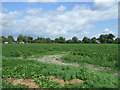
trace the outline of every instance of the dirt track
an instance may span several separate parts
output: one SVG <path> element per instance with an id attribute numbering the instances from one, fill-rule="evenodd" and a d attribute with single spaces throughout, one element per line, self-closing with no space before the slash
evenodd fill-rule
<path id="1" fill-rule="evenodd" d="M 65 63 L 58 60 L 63 56 L 65 55 L 63 54 L 59 54 L 61 55 L 49 55 L 42 58 L 33 58 L 33 60 L 37 60 L 41 62 L 46 62 L 55 64 L 64 65 L 72 66 L 76 67 L 80 67 L 80 65 L 75 63 Z"/>
<path id="2" fill-rule="evenodd" d="M 62 56 L 67 55 L 65 54 L 61 54 L 57 55 L 48 55 L 41 58 L 30 58 L 28 59 L 37 60 L 41 62 L 46 62 L 54 64 L 63 65 L 70 66 L 79 67 L 82 65 L 75 63 L 65 63 L 61 61 L 60 60 Z M 104 67 L 96 67 L 93 65 L 89 64 L 85 67 L 91 70 L 95 71 L 98 70 L 96 71 L 101 71 L 112 70 L 110 68 Z M 120 72 L 115 72 L 117 73 L 114 73 L 111 75 L 118 76 Z"/>

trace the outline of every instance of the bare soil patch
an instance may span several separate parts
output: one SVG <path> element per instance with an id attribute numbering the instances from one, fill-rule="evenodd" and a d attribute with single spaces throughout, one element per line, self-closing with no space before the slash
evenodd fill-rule
<path id="1" fill-rule="evenodd" d="M 59 55 L 49 55 L 42 58 L 32 58 L 33 60 L 37 60 L 41 62 L 46 62 L 60 65 L 65 65 L 77 67 L 80 67 L 80 65 L 76 63 L 66 63 L 59 61 L 61 57 L 65 55 L 66 54 L 61 54 Z"/>
<path id="2" fill-rule="evenodd" d="M 29 88 L 40 88 L 42 86 L 40 84 L 36 84 L 33 79 L 16 79 L 12 78 L 8 78 L 4 80 L 10 83 L 11 83 L 16 86 L 17 85 L 21 84 L 24 85 L 29 86 Z"/>
<path id="3" fill-rule="evenodd" d="M 65 84 L 74 84 L 83 83 L 85 81 L 78 79 L 73 79 L 69 81 L 65 81 L 62 79 L 55 78 L 54 76 L 46 76 L 46 78 L 51 78 L 53 82 L 54 81 L 60 83 L 58 84 L 64 87 Z"/>
<path id="4" fill-rule="evenodd" d="M 29 88 L 41 88 L 42 87 L 42 83 L 40 84 L 36 84 L 34 81 L 34 79 L 16 79 L 12 78 L 8 78 L 4 80 L 10 83 L 11 83 L 16 86 L 16 85 L 20 85 L 20 84 L 29 86 Z M 55 78 L 54 76 L 43 76 L 43 78 L 51 78 L 51 82 L 52 81 L 59 83 L 59 85 L 63 86 L 63 88 L 65 84 L 75 84 L 82 83 L 85 81 L 78 79 L 73 79 L 69 81 L 65 81 L 62 79 Z"/>
<path id="5" fill-rule="evenodd" d="M 76 67 L 80 67 L 81 65 L 77 63 L 65 63 L 61 61 L 60 62 L 61 57 L 62 57 L 67 54 L 59 54 L 57 55 L 48 55 L 41 58 L 28 58 L 26 59 L 36 60 L 42 62 L 46 62 L 54 64 L 63 65 L 72 66 Z M 106 71 L 111 70 L 111 68 L 105 67 L 95 67 L 95 66 L 91 64 L 87 64 L 85 67 L 88 69 L 96 71 Z M 116 76 L 120 75 L 120 73 L 116 72 L 116 73 L 111 74 L 115 76 Z M 19 59 L 23 59 L 21 56 Z"/>
<path id="6" fill-rule="evenodd" d="M 85 82 L 83 80 L 77 79 L 73 79 L 69 81 L 68 84 L 75 84 Z"/>

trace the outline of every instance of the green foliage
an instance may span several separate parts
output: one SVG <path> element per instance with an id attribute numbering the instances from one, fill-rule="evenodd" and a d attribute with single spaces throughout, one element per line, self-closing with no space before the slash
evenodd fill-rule
<path id="1" fill-rule="evenodd" d="M 0 43 L 8 42 L 8 39 L 6 37 L 2 36 L 0 38 Z"/>
<path id="2" fill-rule="evenodd" d="M 56 54 L 57 54 L 61 53 L 62 49 L 61 51 L 63 44 L 62 46 L 60 45 L 56 46 L 58 45 L 52 44 L 47 44 L 49 45 L 45 44 L 3 44 L 3 48 L 2 46 L 3 51 L 3 53 L 2 51 L 3 56 L 10 57 L 30 57 L 31 55 L 35 55 L 35 56 L 39 55 L 39 56 L 43 55 Z M 56 49 L 59 48 L 58 50 Z"/>
<path id="3" fill-rule="evenodd" d="M 56 38 L 53 40 L 49 38 L 37 37 L 36 39 L 32 39 L 34 38 L 30 36 L 24 36 L 21 34 L 17 37 L 17 41 L 14 41 L 14 40 L 13 36 L 8 36 L 8 38 L 4 37 L 5 36 L 0 36 L 0 42 L 2 43 L 6 42 L 13 43 L 21 43 L 19 42 L 27 44 L 25 43 L 113 43 L 117 44 L 115 43 L 119 44 L 120 40 L 118 39 L 120 39 L 118 36 L 114 41 L 115 36 L 114 35 L 110 33 L 111 34 L 103 34 L 105 35 L 101 34 L 99 38 L 93 37 L 91 39 L 85 36 L 82 41 L 80 40 L 75 36 L 72 37 L 72 39 L 65 40 L 67 39 L 63 37 Z"/>
<path id="4" fill-rule="evenodd" d="M 74 43 L 78 43 L 78 39 L 75 35 L 72 39 L 73 44 Z"/>
<path id="5" fill-rule="evenodd" d="M 14 40 L 13 36 L 8 36 L 8 38 L 7 38 L 9 43 L 13 43 L 14 41 Z"/>
<path id="6" fill-rule="evenodd" d="M 120 44 L 120 38 L 116 38 L 114 42 L 114 43 L 119 44 Z"/>
<path id="7" fill-rule="evenodd" d="M 72 79 L 76 79 L 77 78 L 85 81 L 84 83 L 76 85 L 69 85 L 64 87 L 70 87 L 75 88 L 73 87 L 80 88 L 87 88 L 85 87 L 92 88 L 96 88 L 103 87 L 103 86 L 107 88 L 109 87 L 114 88 L 112 87 L 117 87 L 117 77 L 112 76 L 108 74 L 95 72 L 91 71 L 87 69 L 82 68 L 78 68 L 67 66 L 63 66 L 51 64 L 39 62 L 38 61 L 26 60 L 22 60 L 10 58 L 5 58 L 4 56 L 3 61 L 3 69 L 2 74 L 3 72 L 2 78 L 16 78 L 20 79 L 27 78 L 27 79 L 32 78 L 38 83 L 42 83 L 43 87 L 41 88 L 60 88 L 62 87 L 57 84 L 59 83 L 51 82 L 50 79 L 40 78 L 43 76 L 52 76 L 50 75 L 57 77 L 55 78 L 64 79 L 66 81 L 68 81 Z M 111 87 L 110 85 L 111 83 Z"/>
<path id="8" fill-rule="evenodd" d="M 101 45 L 88 45 L 90 46 L 85 45 L 81 45 L 81 47 L 77 50 L 71 51 L 71 53 L 69 53 L 69 54 L 62 57 L 62 60 L 65 62 L 69 62 L 71 63 L 76 62 L 80 64 L 86 63 L 95 65 L 100 66 L 111 67 L 109 68 L 117 69 L 118 67 L 117 62 L 118 64 L 118 46 L 116 45 L 103 45 L 99 44 Z"/>
<path id="9" fill-rule="evenodd" d="M 63 87 L 59 85 L 59 83 L 51 81 L 51 79 L 49 78 L 42 78 L 40 77 L 38 78 L 39 77 L 35 78 L 35 82 L 39 84 L 42 84 L 42 88 L 61 88 Z"/>
<path id="10" fill-rule="evenodd" d="M 21 33 L 17 38 L 18 43 L 19 42 L 22 42 L 23 40 L 23 35 Z"/>
<path id="11" fill-rule="evenodd" d="M 106 34 L 104 35 L 99 35 L 101 36 L 97 39 L 102 43 L 113 43 L 115 41 L 112 39 L 116 37 L 112 34 Z"/>
<path id="12" fill-rule="evenodd" d="M 118 86 L 118 77 L 116 76 L 112 76 L 111 74 L 103 72 L 92 71 L 84 68 L 80 68 L 69 66 L 63 66 L 46 63 L 36 61 L 25 59 L 16 59 L 13 57 L 22 57 L 26 58 L 31 56 L 34 55 L 40 57 L 46 55 L 59 54 L 63 52 L 68 52 L 68 55 L 63 56 L 62 59 L 65 62 L 69 62 L 73 63 L 76 62 L 84 65 L 85 63 L 100 66 L 105 66 L 116 70 L 119 65 L 117 64 L 118 58 L 117 59 L 118 49 L 118 45 L 108 44 L 95 44 L 97 45 L 89 44 L 15 44 L 17 45 L 9 44 L 3 44 L 3 48 L 2 46 L 3 52 L 3 57 L 2 62 L 3 66 L 2 73 L 2 78 L 16 78 L 20 79 L 27 78 L 27 79 L 31 78 L 35 80 L 37 84 L 38 83 L 42 83 L 42 88 L 63 88 L 58 83 L 50 81 L 50 79 L 42 78 L 40 77 L 43 76 L 54 76 L 57 78 L 65 80 L 63 81 L 68 81 L 72 79 L 80 79 L 84 81 L 83 83 L 71 85 L 65 85 L 64 89 L 65 88 L 117 88 Z M 4 87 L 14 87 L 10 85 L 3 82 Z"/>
<path id="13" fill-rule="evenodd" d="M 85 43 L 91 43 L 91 42 L 90 38 L 86 37 L 84 37 L 82 41 Z"/>
<path id="14" fill-rule="evenodd" d="M 54 42 L 57 43 L 65 43 L 66 42 L 65 38 L 61 37 L 57 38 L 55 38 Z"/>
<path id="15" fill-rule="evenodd" d="M 94 37 L 91 39 L 91 43 L 98 43 L 96 41 L 96 37 Z"/>

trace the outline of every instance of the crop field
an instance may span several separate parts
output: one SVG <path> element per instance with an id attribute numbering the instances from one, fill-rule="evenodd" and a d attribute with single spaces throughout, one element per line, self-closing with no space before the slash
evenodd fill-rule
<path id="1" fill-rule="evenodd" d="M 119 74 L 118 69 L 119 66 L 118 61 L 118 44 L 3 44 L 2 47 L 2 88 L 118 88 L 118 78 Z"/>

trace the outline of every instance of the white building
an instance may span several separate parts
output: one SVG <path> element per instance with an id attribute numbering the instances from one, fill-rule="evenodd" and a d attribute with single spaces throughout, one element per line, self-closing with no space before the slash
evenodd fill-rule
<path id="1" fill-rule="evenodd" d="M 25 44 L 25 42 L 19 42 L 19 44 Z"/>
<path id="2" fill-rule="evenodd" d="M 3 42 L 6 44 L 8 44 L 8 42 Z"/>
<path id="3" fill-rule="evenodd" d="M 96 43 L 100 43 L 100 41 L 98 40 L 96 40 Z"/>

